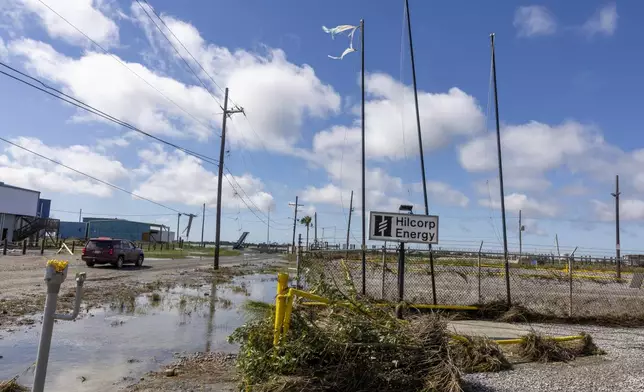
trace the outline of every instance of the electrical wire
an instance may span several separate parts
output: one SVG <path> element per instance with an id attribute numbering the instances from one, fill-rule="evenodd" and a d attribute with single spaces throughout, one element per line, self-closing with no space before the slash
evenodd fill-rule
<path id="1" fill-rule="evenodd" d="M 152 17 L 148 12 L 140 1 L 136 0 L 139 6 L 144 12 L 163 36 L 192 73 L 222 110 L 223 110 L 223 106 L 221 104 L 193 69 L 185 58 L 181 54 L 169 38 L 163 31 L 161 27 Z M 144 0 L 148 6 L 154 13 L 164 25 L 190 55 L 201 68 L 205 72 L 202 66 L 178 39 L 174 33 L 170 29 L 160 16 L 146 0 Z"/>
<path id="2" fill-rule="evenodd" d="M 30 75 L 20 71 L 0 61 L 0 66 L 4 67 L 22 76 L 30 79 L 42 85 L 44 88 L 40 87 L 20 78 L 0 70 L 0 74 L 3 74 L 13 79 L 38 90 L 88 112 L 141 134 L 161 143 L 175 148 L 189 155 L 218 164 L 218 160 L 190 150 L 160 138 L 142 130 L 132 125 L 86 103 L 57 89 L 50 86 L 44 82 Z M 50 92 L 55 91 L 57 94 Z"/>
<path id="3" fill-rule="evenodd" d="M 42 0 L 37 0 L 82 35 L 103 51 L 106 54 L 110 56 L 149 86 L 180 110 L 206 128 L 212 129 L 211 127 L 204 123 L 195 116 L 179 105 L 140 75 L 133 70 L 117 56 L 111 53 L 101 45 L 90 37 L 85 33 L 56 11 Z"/>
<path id="4" fill-rule="evenodd" d="M 76 173 L 87 177 L 93 180 L 108 186 L 126 193 L 139 199 L 144 200 L 177 213 L 181 213 L 181 212 L 173 208 L 136 194 L 123 188 L 100 179 L 66 165 L 60 162 L 29 149 L 18 144 L 10 141 L 0 136 L 0 140 L 28 152 L 33 154 L 41 158 L 63 167 Z"/>

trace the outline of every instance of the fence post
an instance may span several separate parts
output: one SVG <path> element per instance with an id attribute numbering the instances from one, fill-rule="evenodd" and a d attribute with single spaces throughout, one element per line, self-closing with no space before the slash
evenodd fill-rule
<path id="1" fill-rule="evenodd" d="M 3 242 L 3 255 L 6 255 L 7 254 L 7 250 L 8 242 L 6 237 Z"/>
<path id="2" fill-rule="evenodd" d="M 296 288 L 300 290 L 300 273 L 301 269 L 300 267 L 301 263 L 302 249 L 302 236 L 300 233 L 298 236 L 298 248 L 296 254 Z"/>
<path id="3" fill-rule="evenodd" d="M 437 305 L 436 285 L 434 264 L 433 251 L 433 250 L 430 244 L 429 251 L 430 265 L 431 273 L 432 291 L 433 305 Z"/>
<path id="4" fill-rule="evenodd" d="M 41 243 L 40 254 L 43 255 L 44 253 L 44 251 L 46 243 L 46 237 L 44 236 L 41 241 Z"/>
<path id="5" fill-rule="evenodd" d="M 147 247 L 147 251 L 150 251 L 151 242 L 149 240 L 147 244 L 148 246 Z"/>
<path id="6" fill-rule="evenodd" d="M 481 297 L 481 253 L 483 244 L 483 240 L 481 242 L 478 254 L 478 300 L 480 304 L 482 298 Z"/>
<path id="7" fill-rule="evenodd" d="M 382 265 L 382 273 L 381 294 L 381 299 L 384 300 L 385 298 L 385 287 L 386 267 L 386 241 L 384 246 L 383 244 Z"/>
<path id="8" fill-rule="evenodd" d="M 24 255 L 26 254 L 27 246 L 27 240 L 23 240 L 22 245 L 22 254 Z"/>
<path id="9" fill-rule="evenodd" d="M 573 313 L 573 262 L 574 256 L 570 256 L 568 261 L 569 283 L 569 317 L 572 317 Z"/>
<path id="10" fill-rule="evenodd" d="M 75 239 L 74 241 L 73 239 L 72 244 L 71 252 L 74 253 L 75 249 Z"/>

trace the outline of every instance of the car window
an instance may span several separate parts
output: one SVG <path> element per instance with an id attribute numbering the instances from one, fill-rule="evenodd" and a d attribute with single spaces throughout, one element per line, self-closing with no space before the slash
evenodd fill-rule
<path id="1" fill-rule="evenodd" d="M 134 243 L 130 242 L 129 241 L 129 245 L 131 249 L 135 249 L 136 247 L 136 245 Z"/>
<path id="2" fill-rule="evenodd" d="M 89 241 L 86 247 L 88 249 L 108 249 L 112 246 L 112 241 L 99 241 L 91 240 L 93 241 Z"/>
<path id="3" fill-rule="evenodd" d="M 129 242 L 127 241 L 121 241 L 122 249 L 129 249 L 130 247 Z"/>

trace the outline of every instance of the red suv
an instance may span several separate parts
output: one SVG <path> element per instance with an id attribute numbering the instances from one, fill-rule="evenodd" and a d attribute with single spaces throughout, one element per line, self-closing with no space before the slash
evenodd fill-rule
<path id="1" fill-rule="evenodd" d="M 85 261 L 88 267 L 92 267 L 97 264 L 111 264 L 119 269 L 126 263 L 132 263 L 138 267 L 142 266 L 144 259 L 144 253 L 142 249 L 136 247 L 131 241 L 118 239 L 114 239 L 107 237 L 91 238 L 82 250 L 82 260 Z"/>

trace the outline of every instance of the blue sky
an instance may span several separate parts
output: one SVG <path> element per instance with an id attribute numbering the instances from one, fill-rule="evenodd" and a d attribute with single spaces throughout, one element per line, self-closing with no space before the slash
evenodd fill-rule
<path id="1" fill-rule="evenodd" d="M 403 16 L 404 1 L 301 2 L 291 1 L 147 1 L 206 71 L 171 37 L 175 45 L 200 78 L 194 76 L 143 11 L 155 16 L 144 2 L 113 0 L 42 0 L 110 52 L 108 56 L 37 0 L 0 2 L 0 56 L 1 60 L 146 131 L 212 158 L 218 159 L 222 87 L 229 87 L 233 103 L 245 108 L 248 117 L 234 115 L 229 123 L 224 190 L 223 239 L 231 239 L 248 230 L 252 241 L 265 241 L 267 212 L 271 208 L 271 241 L 291 241 L 292 208 L 287 205 L 298 195 L 303 206 L 300 215 L 318 213 L 318 237 L 344 239 L 350 191 L 355 190 L 356 212 L 360 210 L 359 153 L 360 55 L 355 52 L 336 62 L 326 55 L 339 55 L 350 42 L 344 35 L 332 40 L 320 27 L 365 22 L 368 175 L 367 210 L 395 210 L 400 203 L 414 203 L 417 212 L 423 211 L 408 45 Z M 518 213 L 521 209 L 525 223 L 524 250 L 553 253 L 555 233 L 566 250 L 579 246 L 583 254 L 610 255 L 614 246 L 613 178 L 619 173 L 622 192 L 622 250 L 638 251 L 644 214 L 644 177 L 638 170 L 644 162 L 636 96 L 642 83 L 642 56 L 636 49 L 643 31 L 635 18 L 644 8 L 639 2 L 586 1 L 581 5 L 568 2 L 432 2 L 411 0 L 411 6 L 430 209 L 441 217 L 440 247 L 476 248 L 482 239 L 485 249 L 501 249 L 498 178 L 490 84 L 490 32 L 496 33 L 499 102 L 502 127 L 510 250 L 517 249 Z M 2 75 L 0 102 L 3 137 L 179 211 L 197 214 L 190 240 L 200 239 L 202 202 L 207 204 L 206 239 L 214 238 L 214 208 L 216 201 L 216 167 L 100 120 Z M 174 231 L 177 213 L 90 181 L 4 144 L 0 146 L 0 181 L 39 190 L 51 200 L 56 218 L 75 220 L 81 207 L 87 216 L 95 214 L 169 224 Z M 357 212 L 352 223 L 352 243 L 360 240 L 360 216 Z"/>

